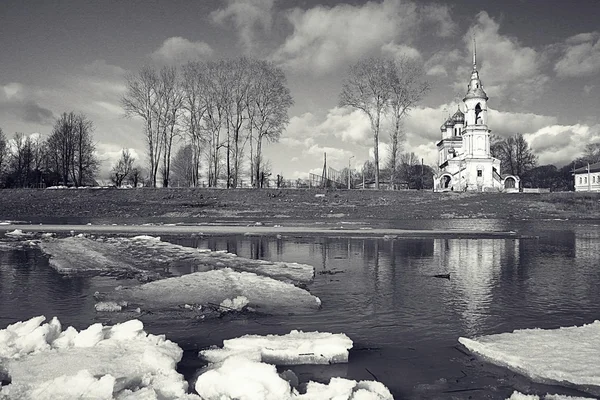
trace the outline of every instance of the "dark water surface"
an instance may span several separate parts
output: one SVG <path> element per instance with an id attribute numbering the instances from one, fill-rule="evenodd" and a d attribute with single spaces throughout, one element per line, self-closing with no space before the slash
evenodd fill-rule
<path id="1" fill-rule="evenodd" d="M 454 227 L 480 229 L 486 224 L 489 229 L 516 231 L 529 236 L 519 239 L 399 239 L 393 240 L 314 237 L 306 238 L 277 238 L 234 236 L 218 238 L 162 237 L 169 241 L 187 246 L 224 250 L 246 257 L 312 264 L 316 269 L 315 281 L 307 288 L 322 300 L 323 308 L 315 313 L 277 317 L 239 317 L 208 321 L 190 321 L 174 315 L 143 319 L 147 330 L 153 333 L 164 333 L 187 351 L 180 370 L 191 377 L 198 364 L 196 350 L 248 333 L 286 333 L 293 329 L 343 332 L 353 339 L 354 347 L 347 365 L 293 368 L 302 378 L 327 381 L 330 376 L 342 376 L 354 379 L 377 379 L 389 387 L 397 399 L 505 399 L 515 390 L 539 394 L 552 393 L 579 394 L 574 390 L 537 384 L 504 369 L 492 366 L 464 353 L 456 340 L 462 336 L 471 337 L 534 327 L 551 328 L 589 323 L 600 317 L 600 222 L 541 221 L 483 222 L 463 220 Z M 50 268 L 45 257 L 38 250 L 9 250 L 0 248 L 0 327 L 38 315 L 58 316 L 63 324 L 83 328 L 96 321 L 111 322 L 93 311 L 94 291 L 106 291 L 129 282 L 108 277 L 63 277 Z M 443 229 L 452 224 L 448 221 L 428 221 L 415 228 Z M 174 273 L 188 273 L 193 269 L 180 266 Z M 450 279 L 434 278 L 435 274 L 450 274 Z"/>

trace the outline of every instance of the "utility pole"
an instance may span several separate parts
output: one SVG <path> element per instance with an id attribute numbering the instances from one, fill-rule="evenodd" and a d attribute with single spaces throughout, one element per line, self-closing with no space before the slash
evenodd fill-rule
<path id="1" fill-rule="evenodd" d="M 351 189 L 351 170 L 350 163 L 352 158 L 354 158 L 354 155 L 349 158 L 348 167 L 348 189 Z"/>

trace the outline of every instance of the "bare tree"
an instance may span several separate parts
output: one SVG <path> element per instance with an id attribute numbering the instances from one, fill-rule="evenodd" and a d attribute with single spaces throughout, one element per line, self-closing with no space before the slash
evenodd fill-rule
<path id="1" fill-rule="evenodd" d="M 183 83 L 183 102 L 182 106 L 184 115 L 183 119 L 192 152 L 192 186 L 196 186 L 199 184 L 200 172 L 200 161 L 202 149 L 207 140 L 202 124 L 207 108 L 207 101 L 202 97 L 206 95 L 206 64 L 198 62 L 190 62 L 182 67 Z"/>
<path id="2" fill-rule="evenodd" d="M 401 58 L 395 62 L 395 67 L 390 77 L 390 108 L 392 120 L 392 129 L 390 135 L 390 154 L 389 163 L 392 188 L 395 189 L 396 173 L 401 146 L 405 139 L 405 134 L 401 129 L 402 121 L 409 111 L 413 107 L 422 99 L 429 89 L 429 84 L 422 80 L 423 76 L 423 70 L 418 64 L 405 58 Z"/>
<path id="3" fill-rule="evenodd" d="M 256 147 L 254 155 L 256 182 L 264 182 L 260 178 L 260 174 L 265 168 L 262 158 L 262 147 L 263 141 L 272 142 L 277 142 L 289 121 L 288 110 L 294 104 L 289 90 L 284 72 L 273 63 L 265 61 L 256 61 L 256 71 L 254 71 L 250 99 L 252 118 L 252 130 L 256 135 Z"/>
<path id="4" fill-rule="evenodd" d="M 344 82 L 340 96 L 340 105 L 352 107 L 360 110 L 366 114 L 369 118 L 373 135 L 374 145 L 375 183 L 376 188 L 379 189 L 379 137 L 381 120 L 388 106 L 391 97 L 390 84 L 390 77 L 394 76 L 395 66 L 392 61 L 379 58 L 367 58 L 359 61 L 349 68 L 348 76 Z"/>
<path id="5" fill-rule="evenodd" d="M 595 163 L 600 162 L 600 142 L 596 142 L 594 143 L 589 143 L 586 145 L 582 159 L 580 161 L 584 163 L 588 163 L 592 164 Z"/>
<path id="6" fill-rule="evenodd" d="M 134 188 L 138 187 L 138 183 L 142 178 L 143 172 L 143 168 L 139 166 L 134 166 L 131 171 L 128 177 L 129 182 Z"/>
<path id="7" fill-rule="evenodd" d="M 207 153 L 208 163 L 208 182 L 209 186 L 213 187 L 217 186 L 220 170 L 221 163 L 220 156 L 220 149 L 225 145 L 221 141 L 221 129 L 227 126 L 226 113 L 228 92 L 227 81 L 227 77 L 224 66 L 224 61 L 218 62 L 208 62 L 206 65 L 207 79 L 207 83 L 205 88 L 206 94 L 204 98 L 206 103 L 206 112 L 204 118 L 205 127 L 207 131 L 209 144 Z"/>
<path id="8" fill-rule="evenodd" d="M 91 181 L 96 173 L 99 164 L 94 152 L 94 146 L 91 134 L 93 125 L 84 114 L 77 115 L 73 112 L 68 113 L 63 113 L 56 121 L 52 132 L 48 140 L 48 146 L 49 156 L 57 172 L 66 186 L 70 181 L 76 186 L 82 186 L 86 180 Z"/>
<path id="9" fill-rule="evenodd" d="M 1 128 L 0 129 L 0 177 L 1 177 L 4 170 L 5 169 L 9 154 L 9 149 L 7 140 L 5 135 Z"/>
<path id="10" fill-rule="evenodd" d="M 172 146 L 174 138 L 179 135 L 178 125 L 183 103 L 183 93 L 176 67 L 165 67 L 160 70 L 158 81 L 158 106 L 156 110 L 157 118 L 159 122 L 162 148 L 162 161 L 161 172 L 163 180 L 163 187 L 169 187 L 169 182 Z"/>
<path id="11" fill-rule="evenodd" d="M 501 162 L 501 170 L 512 175 L 522 176 L 528 171 L 537 165 L 537 156 L 533 153 L 523 135 L 519 133 L 506 139 L 502 139 L 496 136 L 492 137 L 491 144 L 491 153 L 493 157 L 498 158 Z"/>
<path id="12" fill-rule="evenodd" d="M 133 169 L 133 164 L 135 159 L 130 153 L 129 149 L 122 149 L 121 156 L 115 165 L 113 165 L 111 173 L 111 179 L 117 187 L 121 187 L 124 180 L 129 176 Z"/>
<path id="13" fill-rule="evenodd" d="M 182 185 L 188 187 L 193 186 L 194 184 L 193 146 L 190 144 L 185 144 L 179 148 L 174 157 L 172 162 L 173 174 L 173 179 L 177 181 L 179 187 Z"/>
<path id="14" fill-rule="evenodd" d="M 162 135 L 163 121 L 159 120 L 162 113 L 158 111 L 159 105 L 159 101 L 158 84 L 159 78 L 156 70 L 150 67 L 143 67 L 136 75 L 128 75 L 126 85 L 128 90 L 121 100 L 121 102 L 127 117 L 138 117 L 144 120 L 145 125 L 144 130 L 149 161 L 149 178 L 152 186 L 156 188 L 157 174 L 161 157 L 163 136 Z"/>

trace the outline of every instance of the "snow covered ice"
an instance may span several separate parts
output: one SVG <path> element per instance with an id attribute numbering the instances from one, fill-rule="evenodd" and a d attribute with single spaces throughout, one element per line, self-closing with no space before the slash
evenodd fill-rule
<path id="1" fill-rule="evenodd" d="M 321 303 L 318 297 L 313 296 L 307 291 L 285 282 L 247 272 L 236 272 L 229 268 L 195 273 L 160 280 L 133 287 L 123 288 L 108 294 L 108 300 L 117 301 L 126 301 L 131 304 L 138 304 L 144 309 L 166 309 L 188 304 L 206 305 L 210 304 L 219 306 L 227 299 L 231 300 L 241 296 L 247 300 L 247 305 L 257 311 L 272 314 L 277 314 L 318 309 Z"/>
<path id="2" fill-rule="evenodd" d="M 133 320 L 110 327 L 94 324 L 80 332 L 71 327 L 63 330 L 58 319 L 54 318 L 48 323 L 43 324 L 45 317 L 39 316 L 24 322 L 15 323 L 0 331 L 0 363 L 8 373 L 11 383 L 0 388 L 0 398 L 5 399 L 134 399 L 190 399 L 198 397 L 187 394 L 187 383 L 175 369 L 182 356 L 182 350 L 174 343 L 160 336 L 145 333 L 141 321 Z"/>
<path id="3" fill-rule="evenodd" d="M 552 394 L 547 394 L 541 397 L 537 395 L 528 395 L 515 391 L 510 397 L 505 400 L 594 400 L 593 398 L 583 397 L 576 397 L 564 395 Z"/>
<path id="4" fill-rule="evenodd" d="M 352 340 L 343 334 L 338 334 L 315 332 L 305 332 L 293 330 L 287 335 L 247 335 L 237 338 L 224 340 L 222 348 L 214 348 L 201 351 L 200 355 L 208 361 L 213 363 L 222 361 L 228 357 L 242 355 L 248 359 L 278 365 L 321 364 L 344 363 L 348 362 L 348 351 L 353 345 Z"/>
<path id="5" fill-rule="evenodd" d="M 131 238 L 110 238 L 103 240 L 97 240 L 80 237 L 72 237 L 50 240 L 44 240 L 39 243 L 40 249 L 50 256 L 50 264 L 61 273 L 116 271 L 139 273 L 150 270 L 157 271 L 164 271 L 165 267 L 178 266 L 186 266 L 193 267 L 196 271 L 201 272 L 228 267 L 234 270 L 251 272 L 290 283 L 299 283 L 303 284 L 311 282 L 314 277 L 314 267 L 304 264 L 255 260 L 240 257 L 226 252 L 205 250 L 187 247 L 164 242 L 160 238 L 149 236 L 138 236 Z"/>
<path id="6" fill-rule="evenodd" d="M 535 329 L 516 330 L 511 333 L 505 333 L 485 336 L 474 339 L 460 338 L 459 342 L 471 351 L 496 364 L 507 367 L 542 383 L 574 385 L 600 388 L 600 321 L 596 321 L 590 324 L 549 330 Z"/>

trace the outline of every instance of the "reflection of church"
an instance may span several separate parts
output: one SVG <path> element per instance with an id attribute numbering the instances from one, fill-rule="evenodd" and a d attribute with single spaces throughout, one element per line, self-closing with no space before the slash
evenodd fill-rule
<path id="1" fill-rule="evenodd" d="M 442 139 L 437 143 L 439 172 L 434 177 L 434 191 L 440 191 L 518 191 L 520 179 L 513 175 L 501 176 L 500 171 L 500 160 L 491 156 L 490 145 L 490 131 L 487 124 L 487 102 L 488 98 L 483 88 L 476 65 L 475 44 L 473 50 L 473 68 L 467 93 L 463 100 L 465 107 L 465 113 L 458 109 L 455 114 L 447 119 L 441 127 Z"/>

